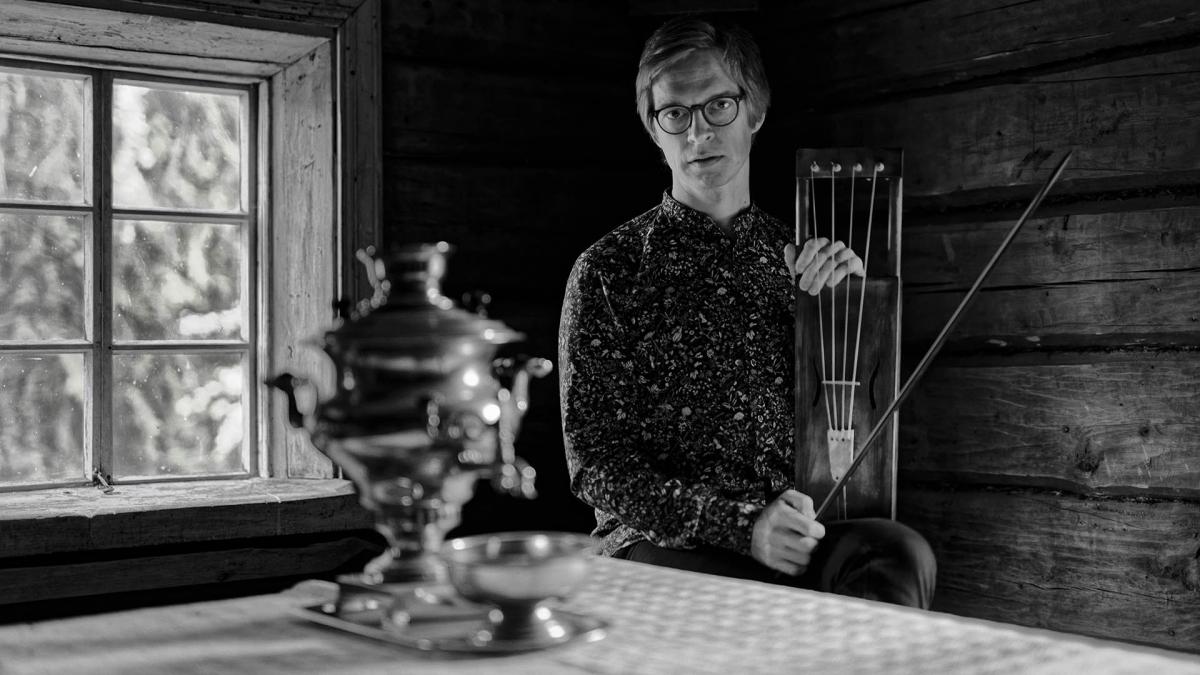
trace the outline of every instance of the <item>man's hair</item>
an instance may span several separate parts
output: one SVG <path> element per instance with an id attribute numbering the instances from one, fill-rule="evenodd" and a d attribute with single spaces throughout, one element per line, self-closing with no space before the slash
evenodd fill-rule
<path id="1" fill-rule="evenodd" d="M 719 26 L 703 19 L 692 17 L 677 17 L 666 22 L 648 38 L 640 58 L 636 84 L 637 112 L 648 133 L 653 137 L 654 131 L 652 84 L 665 70 L 694 51 L 714 50 L 732 78 L 742 89 L 745 95 L 746 112 L 752 127 L 766 112 L 770 103 L 770 90 L 759 50 L 751 34 L 737 26 Z"/>

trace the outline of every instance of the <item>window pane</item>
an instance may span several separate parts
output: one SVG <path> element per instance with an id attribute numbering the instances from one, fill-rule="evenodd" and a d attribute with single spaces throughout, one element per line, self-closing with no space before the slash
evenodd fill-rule
<path id="1" fill-rule="evenodd" d="M 113 84 L 113 199 L 117 208 L 191 208 L 241 212 L 243 166 L 241 128 L 244 97 L 243 93 L 219 93 L 123 84 Z"/>
<path id="2" fill-rule="evenodd" d="M 85 356 L 81 354 L 32 354 L 0 353 L 0 482 L 32 483 L 84 479 L 87 473 L 84 458 L 84 401 L 86 382 Z"/>
<path id="3" fill-rule="evenodd" d="M 235 224 L 115 220 L 114 224 L 113 261 L 114 314 L 113 335 L 115 340 L 208 339 L 243 339 L 242 226 Z"/>
<path id="4" fill-rule="evenodd" d="M 113 413 L 114 477 L 186 475 L 247 471 L 243 458 L 243 371 L 241 354 L 220 353 L 187 355 L 171 354 L 118 354 L 113 359 L 114 401 Z"/>
<path id="5" fill-rule="evenodd" d="M 88 218 L 84 216 L 40 215 L 12 213 L 0 213 L 0 288 L 6 289 L 0 295 L 0 340 L 28 341 L 63 339 L 87 339 L 86 309 L 90 301 L 87 290 Z"/>
<path id="6" fill-rule="evenodd" d="M 0 198 L 19 200 L 43 200 L 74 203 L 91 203 L 91 165 L 90 78 L 75 76 L 56 76 L 0 69 Z"/>

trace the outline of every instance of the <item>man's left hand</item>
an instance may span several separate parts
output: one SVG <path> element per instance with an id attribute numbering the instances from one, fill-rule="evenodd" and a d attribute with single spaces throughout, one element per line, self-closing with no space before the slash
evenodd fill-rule
<path id="1" fill-rule="evenodd" d="M 849 275 L 864 276 L 864 267 L 862 259 L 841 241 L 830 242 L 828 238 L 818 237 L 806 241 L 798 255 L 794 245 L 789 243 L 785 246 L 784 255 L 788 268 L 794 279 L 798 278 L 800 290 L 816 296 L 823 286 L 834 287 Z"/>

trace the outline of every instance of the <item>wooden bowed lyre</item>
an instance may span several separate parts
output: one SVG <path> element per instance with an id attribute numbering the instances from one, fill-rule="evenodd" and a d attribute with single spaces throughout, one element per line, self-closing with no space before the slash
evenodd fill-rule
<path id="1" fill-rule="evenodd" d="M 838 287 L 828 289 L 829 311 L 825 309 L 823 289 L 811 303 L 797 292 L 796 331 L 796 460 L 797 488 L 813 497 L 824 496 L 814 515 L 819 519 L 830 506 L 837 505 L 837 517 L 894 516 L 897 445 L 895 417 L 897 408 L 910 394 L 1012 240 L 1062 174 L 1073 153 L 1067 152 L 999 245 L 902 386 L 896 388 L 899 362 L 899 259 L 902 156 L 899 151 L 872 151 L 865 149 L 803 150 L 798 152 L 796 245 L 813 235 L 843 241 L 862 254 L 866 272 L 854 297 L 851 277 L 843 295 L 843 312 L 837 310 Z M 889 181 L 887 204 L 889 210 L 884 262 L 872 264 L 869 256 L 878 239 L 873 230 L 878 185 Z M 822 173 L 828 182 L 829 225 L 824 232 L 817 222 Z M 847 227 L 839 231 L 836 216 L 840 195 L 837 176 L 844 171 L 850 197 L 843 205 Z M 856 180 L 866 179 L 864 167 L 870 167 L 870 197 L 865 208 L 855 201 Z M 865 233 L 857 236 L 852 225 L 863 208 L 867 212 Z M 811 414 L 823 399 L 827 406 L 824 440 L 819 416 Z M 839 341 L 836 327 L 841 316 L 842 337 Z M 824 326 L 832 321 L 826 346 Z M 848 339 L 851 324 L 855 326 L 854 342 Z M 814 348 L 819 359 L 810 371 Z M 869 428 L 862 438 L 855 432 Z M 883 178 L 890 165 L 893 175 Z M 841 344 L 841 361 L 835 350 Z"/>
<path id="2" fill-rule="evenodd" d="M 798 252 L 810 238 L 819 237 L 843 242 L 864 260 L 865 277 L 851 276 L 814 296 L 797 291 L 795 321 L 796 396 L 795 401 L 795 468 L 797 489 L 816 500 L 827 494 L 849 469 L 859 443 L 895 398 L 898 390 L 900 334 L 900 251 L 903 155 L 900 149 L 830 148 L 797 151 L 795 245 Z M 894 517 L 897 446 L 896 424 L 889 424 L 873 453 L 860 468 L 854 481 L 842 488 L 834 503 L 837 518 Z"/>

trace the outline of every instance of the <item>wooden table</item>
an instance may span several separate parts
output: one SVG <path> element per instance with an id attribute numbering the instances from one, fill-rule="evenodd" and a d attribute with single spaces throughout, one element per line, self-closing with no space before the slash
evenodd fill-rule
<path id="1" fill-rule="evenodd" d="M 477 657 L 419 652 L 322 627 L 295 616 L 296 609 L 331 599 L 333 585 L 307 581 L 287 593 L 137 610 L 0 627 L 0 674 L 13 675 L 32 673 L 397 673 L 689 673 L 1153 673 L 1200 673 L 1199 657 L 897 607 L 832 595 L 667 569 L 599 557 L 585 588 L 565 605 L 571 610 L 604 618 L 612 623 L 604 640 L 518 655 Z"/>

